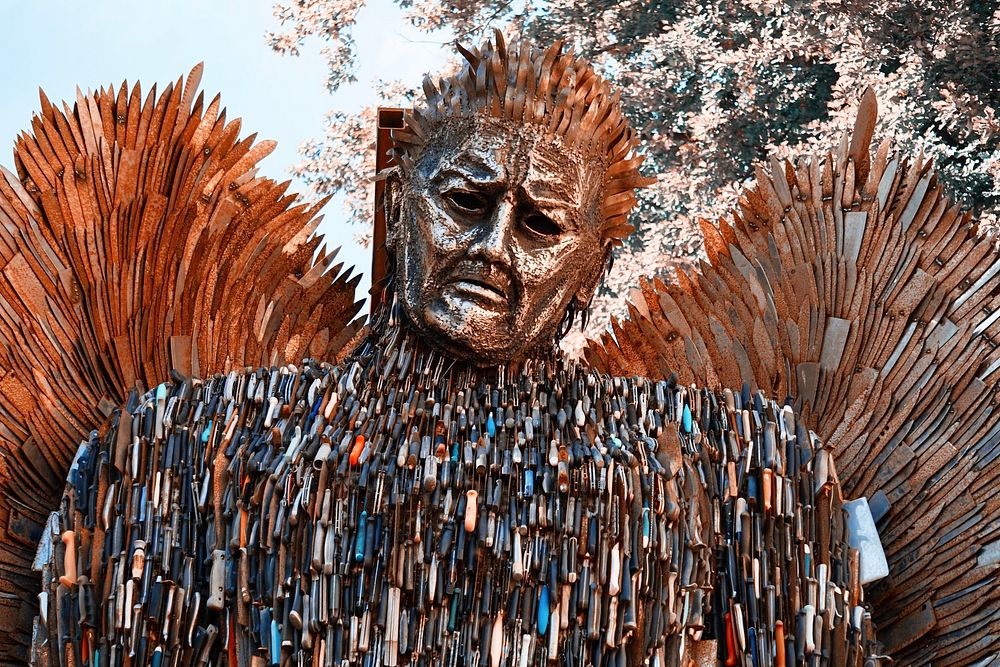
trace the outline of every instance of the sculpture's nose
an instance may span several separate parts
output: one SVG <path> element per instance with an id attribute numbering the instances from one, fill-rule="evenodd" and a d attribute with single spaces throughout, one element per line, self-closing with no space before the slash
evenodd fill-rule
<path id="1" fill-rule="evenodd" d="M 492 264 L 509 265 L 509 245 L 516 220 L 516 204 L 507 198 L 502 197 L 491 215 L 477 226 L 474 239 L 468 250 L 468 256 L 477 257 Z"/>

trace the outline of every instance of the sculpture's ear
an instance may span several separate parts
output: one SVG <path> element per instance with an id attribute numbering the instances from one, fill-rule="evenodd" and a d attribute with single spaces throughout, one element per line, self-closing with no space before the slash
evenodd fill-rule
<path id="1" fill-rule="evenodd" d="M 386 247 L 391 251 L 395 251 L 395 247 L 400 231 L 400 227 L 402 192 L 402 174 L 399 167 L 392 167 L 379 174 L 378 178 L 383 178 L 385 182 L 383 194 L 383 201 L 386 229 Z"/>

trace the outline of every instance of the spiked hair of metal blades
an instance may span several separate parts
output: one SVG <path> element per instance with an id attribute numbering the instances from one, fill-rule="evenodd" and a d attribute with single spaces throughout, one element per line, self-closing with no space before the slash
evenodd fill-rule
<path id="1" fill-rule="evenodd" d="M 637 202 L 635 191 L 656 181 L 638 173 L 644 156 L 636 154 L 638 139 L 622 110 L 619 93 L 594 71 L 588 61 L 563 50 L 562 39 L 544 50 L 524 41 L 516 41 L 507 46 L 501 32 L 496 30 L 494 41 L 487 40 L 479 48 L 456 45 L 466 61 L 456 74 L 440 78 L 436 84 L 428 75 L 423 84 L 425 99 L 405 114 L 405 128 L 393 131 L 394 152 L 404 171 L 410 170 L 425 147 L 431 144 L 443 128 L 456 121 L 476 119 L 537 126 L 547 135 L 561 139 L 566 148 L 604 166 L 601 236 L 608 244 L 619 245 L 633 229 L 626 218 Z"/>

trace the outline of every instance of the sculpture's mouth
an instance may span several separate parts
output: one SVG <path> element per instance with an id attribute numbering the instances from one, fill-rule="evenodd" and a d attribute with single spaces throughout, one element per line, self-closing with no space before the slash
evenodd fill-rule
<path id="1" fill-rule="evenodd" d="M 458 296 L 492 306 L 505 305 L 508 300 L 507 288 L 503 282 L 489 273 L 460 273 L 453 276 L 446 286 L 455 292 Z"/>
<path id="2" fill-rule="evenodd" d="M 506 293 L 499 287 L 481 279 L 462 278 L 453 281 L 448 285 L 458 292 L 493 303 L 502 303 L 506 302 Z"/>

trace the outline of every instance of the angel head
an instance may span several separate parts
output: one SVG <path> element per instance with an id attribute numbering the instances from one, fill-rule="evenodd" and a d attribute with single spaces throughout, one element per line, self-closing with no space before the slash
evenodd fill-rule
<path id="1" fill-rule="evenodd" d="M 454 356 L 481 365 L 513 362 L 550 347 L 590 302 L 609 261 L 611 251 L 632 229 L 626 217 L 636 202 L 634 189 L 650 183 L 637 172 L 643 157 L 635 155 L 637 140 L 622 112 L 618 96 L 587 62 L 563 51 L 560 41 L 544 50 L 523 42 L 506 45 L 500 32 L 477 49 L 459 49 L 466 61 L 457 74 L 424 84 L 425 100 L 406 115 L 405 129 L 392 132 L 399 166 L 388 176 L 386 190 L 387 246 L 394 259 L 395 289 L 407 318 L 425 338 Z"/>

